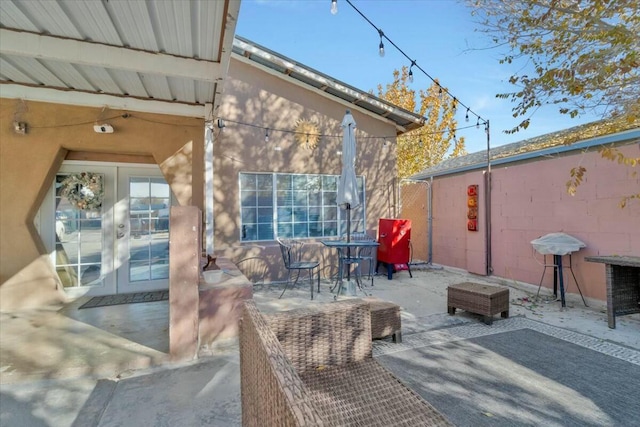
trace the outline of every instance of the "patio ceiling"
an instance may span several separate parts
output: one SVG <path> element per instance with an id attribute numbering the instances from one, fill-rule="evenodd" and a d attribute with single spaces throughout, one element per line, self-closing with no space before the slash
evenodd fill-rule
<path id="1" fill-rule="evenodd" d="M 180 1 L 152 0 L 143 1 L 73 0 L 52 1 L 48 0 L 1 0 L 0 5 L 0 97 L 77 105 L 112 108 L 195 117 L 207 117 L 212 113 L 205 105 L 215 111 L 220 101 L 223 82 L 227 72 L 240 4 L 239 0 L 202 0 Z"/>

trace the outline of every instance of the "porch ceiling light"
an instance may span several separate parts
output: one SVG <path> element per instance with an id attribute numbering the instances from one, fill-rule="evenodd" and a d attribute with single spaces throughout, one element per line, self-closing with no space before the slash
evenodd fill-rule
<path id="1" fill-rule="evenodd" d="M 114 132 L 114 130 L 112 126 L 108 124 L 95 124 L 94 126 L 94 130 L 96 133 L 105 134 L 109 133 L 109 134 Z"/>

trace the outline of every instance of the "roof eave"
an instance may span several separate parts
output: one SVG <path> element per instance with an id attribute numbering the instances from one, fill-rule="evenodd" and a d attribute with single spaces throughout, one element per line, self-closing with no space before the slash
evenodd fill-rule
<path id="1" fill-rule="evenodd" d="M 244 62 L 248 61 L 258 65 L 263 69 L 270 69 L 287 80 L 299 82 L 327 96 L 340 100 L 348 105 L 365 110 L 393 123 L 396 128 L 396 136 L 421 127 L 424 123 L 424 118 L 421 116 L 396 106 L 373 95 L 351 86 L 277 53 L 236 35 L 233 45 L 236 58 Z"/>

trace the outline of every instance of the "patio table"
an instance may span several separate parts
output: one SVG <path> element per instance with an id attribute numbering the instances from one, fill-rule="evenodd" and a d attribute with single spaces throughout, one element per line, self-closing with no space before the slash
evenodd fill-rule
<path id="1" fill-rule="evenodd" d="M 585 261 L 600 263 L 604 263 L 606 270 L 607 300 L 607 305 L 608 325 L 613 330 L 616 326 L 615 316 L 637 313 L 640 313 L 640 257 L 634 256 L 586 256 Z"/>
<path id="2" fill-rule="evenodd" d="M 335 240 L 322 240 L 321 243 L 327 247 L 337 249 L 338 253 L 338 262 L 342 263 L 344 258 L 347 260 L 346 264 L 350 266 L 350 259 L 355 259 L 358 257 L 352 257 L 352 249 L 355 253 L 359 248 L 370 247 L 375 247 L 379 246 L 379 242 L 372 240 L 355 240 L 349 241 L 342 239 L 337 239 Z M 342 277 L 338 276 L 336 285 L 338 289 L 334 299 L 336 299 L 342 289 Z M 358 278 L 356 276 L 356 282 L 359 288 L 363 290 Z M 341 271 L 341 267 L 339 264 L 339 271 Z M 343 255 L 346 249 L 346 256 Z"/>

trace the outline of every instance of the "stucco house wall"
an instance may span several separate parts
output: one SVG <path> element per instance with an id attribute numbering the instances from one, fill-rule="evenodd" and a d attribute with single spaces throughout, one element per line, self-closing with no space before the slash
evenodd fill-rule
<path id="1" fill-rule="evenodd" d="M 214 243 L 216 254 L 236 261 L 249 256 L 260 256 L 270 264 L 272 281 L 286 278 L 276 241 L 240 243 L 239 173 L 244 172 L 277 172 L 340 175 L 341 157 L 337 152 L 341 150 L 343 130 L 341 125 L 346 109 L 350 110 L 356 122 L 356 174 L 365 176 L 366 194 L 366 229 L 375 236 L 378 218 L 388 215 L 390 204 L 389 190 L 392 186 L 396 170 L 394 144 L 388 143 L 382 138 L 369 138 L 373 136 L 390 136 L 387 142 L 394 142 L 396 128 L 394 124 L 346 102 L 340 102 L 310 88 L 289 82 L 274 73 L 251 65 L 232 57 L 219 114 L 225 121 L 224 131 L 215 128 L 214 157 L 214 210 L 215 226 Z M 315 149 L 311 150 L 296 141 L 292 132 L 281 132 L 276 129 L 293 131 L 299 118 L 316 123 L 320 134 L 324 135 Z M 324 258 L 332 255 L 330 251 L 324 251 L 321 244 L 308 239 L 311 256 Z M 269 141 L 265 143 L 265 128 L 270 128 Z"/>
<path id="2" fill-rule="evenodd" d="M 595 255 L 640 255 L 640 202 L 632 199 L 624 209 L 618 205 L 622 198 L 640 192 L 640 177 L 636 168 L 622 166 L 615 162 L 603 158 L 595 149 L 570 151 L 564 154 L 536 157 L 528 160 L 492 166 L 491 219 L 491 264 L 494 276 L 538 285 L 543 272 L 543 256 L 533 251 L 530 241 L 552 232 L 562 232 L 572 235 L 585 243 L 587 247 L 572 255 L 573 271 L 584 295 L 599 300 L 607 299 L 604 266 L 584 261 L 584 257 Z M 482 274 L 481 262 L 484 256 L 484 241 L 477 245 L 485 228 L 483 170 L 473 170 L 468 172 L 434 177 L 433 227 L 434 263 L 455 267 Z M 480 183 L 479 232 L 466 231 L 466 185 Z M 579 165 L 585 166 L 587 173 L 575 196 L 567 195 L 566 186 L 570 170 Z M 632 158 L 640 158 L 640 143 L 636 137 L 617 148 L 626 156 Z M 570 272 L 565 268 L 565 281 L 569 293 L 579 293 Z M 542 286 L 549 288 L 553 286 L 553 271 L 548 269 Z M 547 255 L 547 263 L 552 264 L 552 257 Z"/>
<path id="3" fill-rule="evenodd" d="M 204 119 L 65 105 L 3 98 L 0 102 L 0 186 L 0 309 L 7 310 L 39 306 L 65 300 L 62 287 L 34 223 L 34 219 L 64 160 L 90 162 L 158 164 L 179 205 L 205 207 L 205 123 Z M 214 119 L 222 118 L 226 125 L 223 131 L 214 124 L 213 147 L 213 225 L 215 254 L 237 261 L 250 256 L 260 256 L 270 267 L 268 280 L 279 281 L 286 277 L 276 241 L 241 243 L 239 177 L 240 172 L 272 172 L 339 175 L 341 170 L 342 122 L 346 109 L 350 110 L 357 124 L 356 133 L 357 148 L 356 173 L 365 177 L 366 209 L 366 231 L 375 236 L 379 217 L 391 217 L 395 211 L 394 190 L 396 171 L 395 137 L 398 131 L 397 123 L 380 115 L 261 66 L 234 54 L 224 85 L 223 99 Z M 299 119 L 314 122 L 323 136 L 314 150 L 295 140 L 293 131 Z M 308 239 L 309 256 L 322 259 L 325 277 L 333 273 L 335 252 L 326 248 L 315 239 Z M 21 121 L 28 123 L 27 135 L 21 135 L 13 131 L 13 122 L 19 108 Z M 92 127 L 98 121 L 110 123 L 116 131 L 111 134 L 96 134 Z M 270 129 L 270 141 L 265 143 L 265 126 Z"/>
<path id="4" fill-rule="evenodd" d="M 67 158 L 90 161 L 112 161 L 128 163 L 153 163 L 158 164 L 179 205 L 194 205 L 202 208 L 203 177 L 203 136 L 204 120 L 155 114 L 129 113 L 128 118 L 123 118 L 125 111 L 108 110 L 28 101 L 26 110 L 20 112 L 20 120 L 29 123 L 26 135 L 14 133 L 13 122 L 19 100 L 0 98 L 0 310 L 37 306 L 59 301 L 64 298 L 58 278 L 49 260 L 42 241 L 34 225 L 34 218 L 62 163 Z M 112 134 L 96 134 L 92 127 L 96 119 L 105 117 L 113 118 L 107 121 L 117 130 Z"/>

